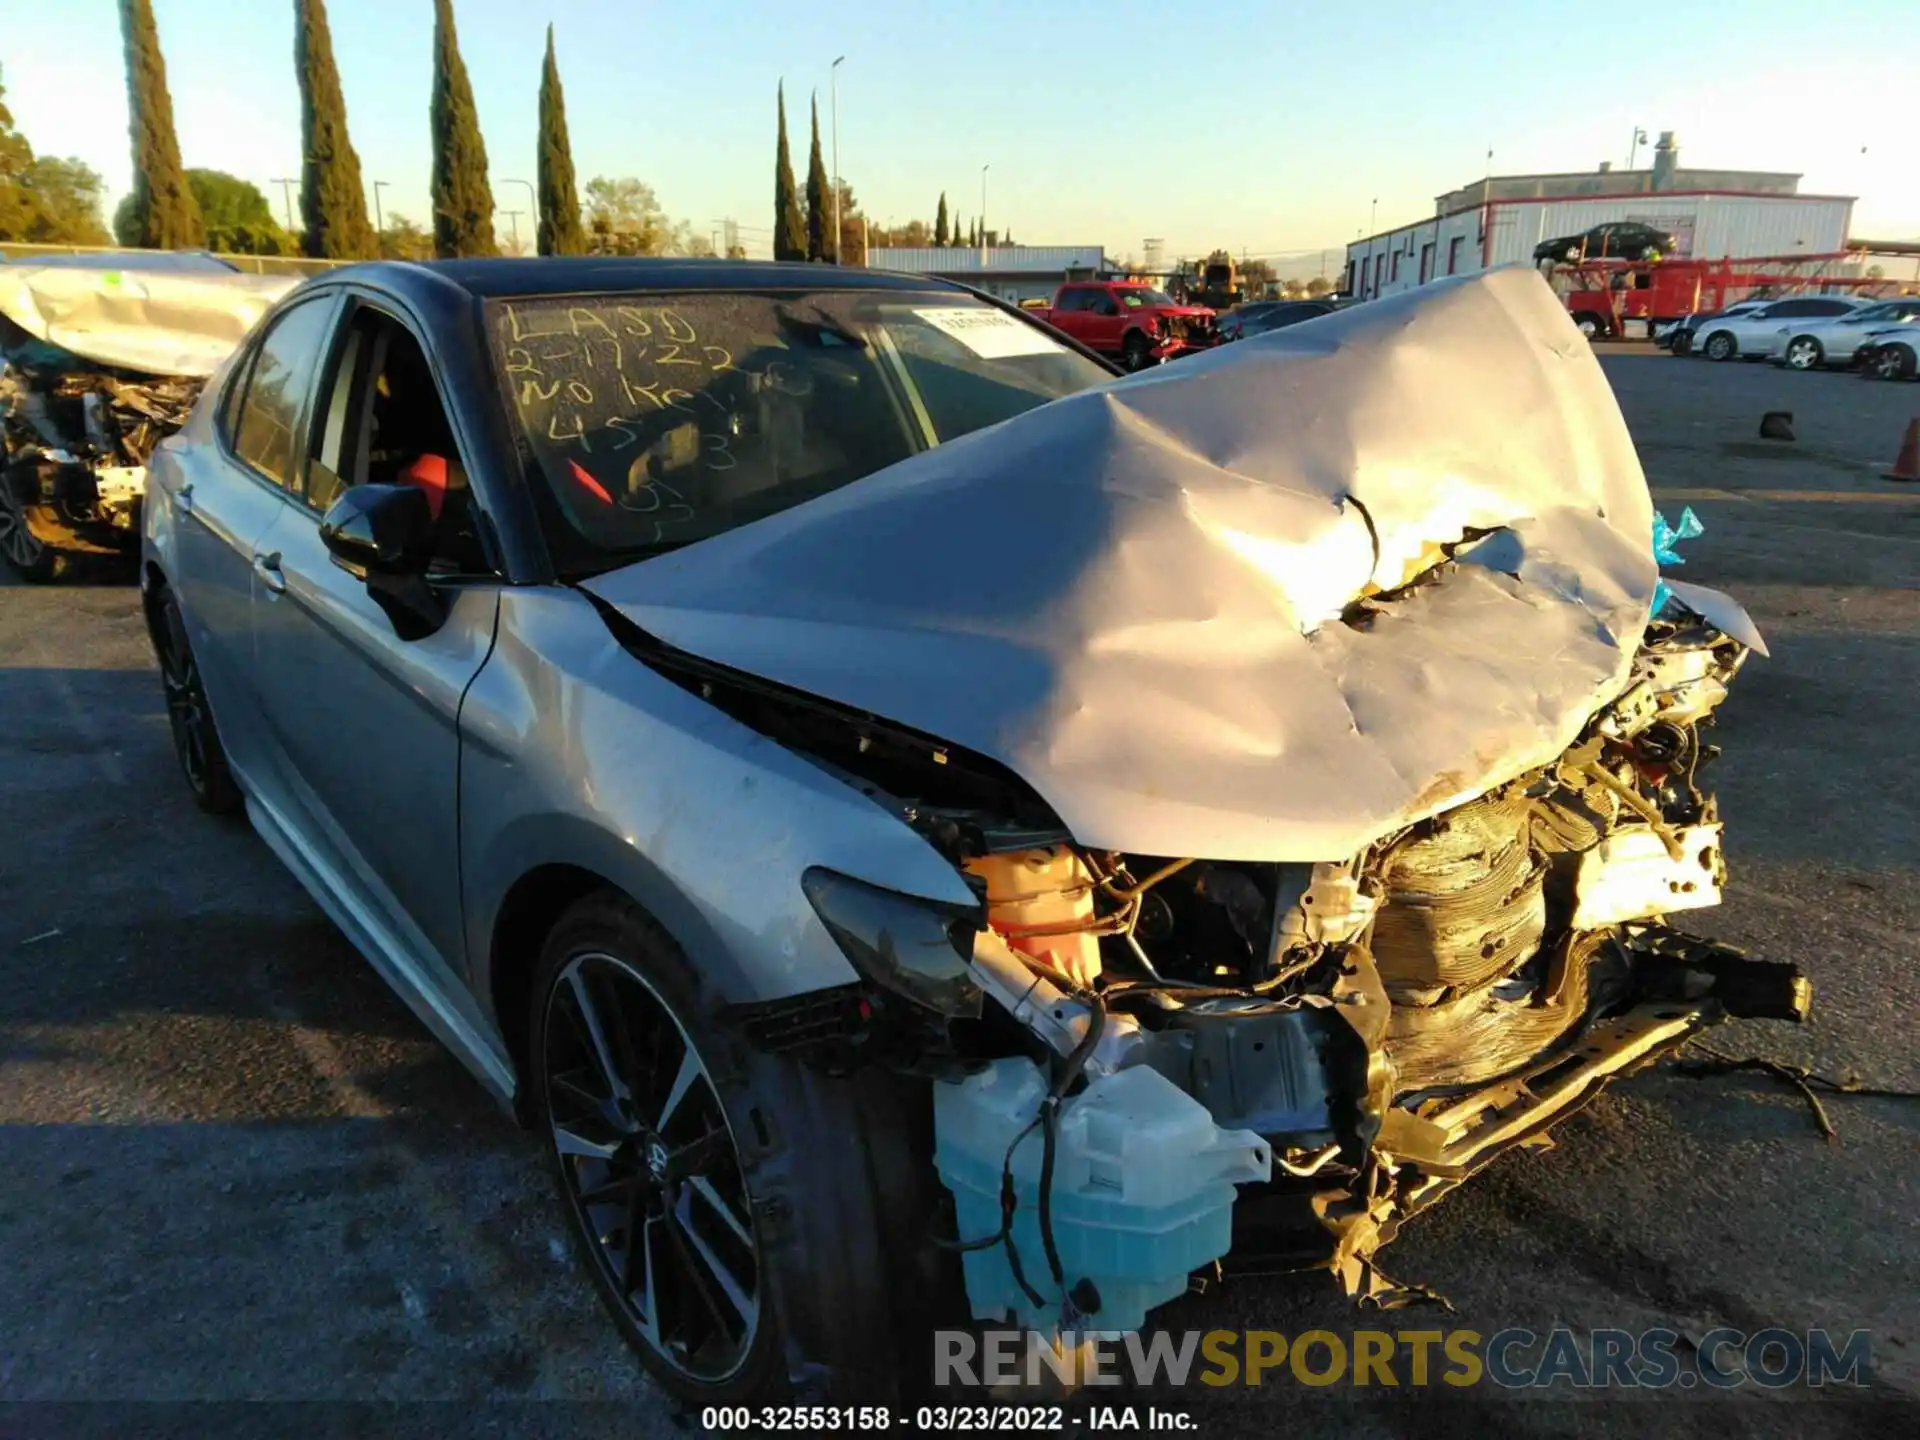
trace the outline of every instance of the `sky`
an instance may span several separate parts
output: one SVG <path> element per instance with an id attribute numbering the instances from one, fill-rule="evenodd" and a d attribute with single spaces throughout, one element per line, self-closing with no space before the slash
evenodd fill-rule
<path id="1" fill-rule="evenodd" d="M 1915 0 L 1806 7 L 1802 0 L 1670 0 L 1638 10 L 1516 0 L 1375 0 L 1351 7 L 1227 0 L 1180 6 L 1121 0 L 777 0 L 455 0 L 460 45 L 473 82 L 499 206 L 530 211 L 535 162 L 538 87 L 546 23 L 553 22 L 578 177 L 634 175 L 652 184 L 669 214 L 706 233 L 731 216 L 752 255 L 771 251 L 775 85 L 785 78 L 796 169 L 805 180 L 808 93 L 818 90 L 824 146 L 832 144 L 829 69 L 838 55 L 838 168 L 874 222 L 931 221 L 940 191 L 961 218 L 985 208 L 988 224 L 1026 243 L 1102 245 L 1119 258 L 1160 237 L 1169 258 L 1216 249 L 1280 258 L 1282 274 L 1311 273 L 1359 234 L 1431 215 L 1435 196 L 1486 173 L 1517 173 L 1625 166 L 1634 129 L 1676 131 L 1683 165 L 1802 171 L 1802 192 L 1856 195 L 1855 238 L 1920 239 L 1920 127 L 1912 123 Z M 252 179 L 282 213 L 280 178 L 299 176 L 300 146 L 291 0 L 153 0 L 185 163 Z M 16 122 L 38 152 L 80 157 L 104 175 L 113 204 L 131 183 L 117 0 L 0 0 L 0 73 Z M 431 0 L 328 0 L 353 143 L 386 211 L 428 218 Z"/>

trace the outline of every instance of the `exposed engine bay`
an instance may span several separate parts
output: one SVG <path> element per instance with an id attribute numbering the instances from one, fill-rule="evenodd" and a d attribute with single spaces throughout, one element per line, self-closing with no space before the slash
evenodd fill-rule
<path id="1" fill-rule="evenodd" d="M 155 445 L 184 424 L 204 382 L 192 377 L 135 377 L 107 370 L 67 368 L 72 362 L 35 360 L 18 349 L 0 367 L 0 455 L 5 456 L 0 507 L 40 545 L 68 553 L 120 554 L 137 547 L 146 463 Z"/>
<path id="2" fill-rule="evenodd" d="M 183 426 L 205 383 L 267 307 L 296 281 L 231 272 L 145 273 L 102 267 L 8 265 L 0 274 L 0 549 L 27 578 L 52 579 L 72 555 L 123 555 L 137 550 L 147 461 L 160 442 Z"/>
<path id="3" fill-rule="evenodd" d="M 1718 903 L 1726 874 L 1711 778 L 1713 712 L 1761 637 L 1731 598 L 1658 576 L 1646 480 L 1597 361 L 1537 277 L 1510 270 L 1427 286 L 1064 400 L 910 459 L 824 500 L 582 585 L 630 653 L 744 724 L 825 768 L 910 826 L 952 864 L 971 902 L 899 895 L 854 876 L 809 869 L 805 893 L 860 983 L 737 1006 L 734 1020 L 752 1042 L 835 1070 L 875 1064 L 932 1080 L 935 1150 L 975 1318 L 1058 1332 L 1125 1332 L 1211 1267 L 1331 1268 L 1352 1294 L 1386 1305 L 1411 1299 L 1373 1260 L 1403 1221 L 1507 1149 L 1536 1143 L 1601 1089 L 1726 1015 L 1804 1020 L 1811 990 L 1797 970 L 1681 933 L 1670 919 Z M 980 584 L 980 556 L 1001 557 L 996 586 Z"/>

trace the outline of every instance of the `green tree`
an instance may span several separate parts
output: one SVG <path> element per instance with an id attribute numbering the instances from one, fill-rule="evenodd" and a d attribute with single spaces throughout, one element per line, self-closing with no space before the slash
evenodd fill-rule
<path id="1" fill-rule="evenodd" d="M 470 82 L 458 49 L 451 0 L 435 0 L 434 70 L 430 114 L 433 150 L 432 193 L 436 253 L 443 258 L 494 255 L 497 251 L 494 229 L 494 204 L 489 184 L 487 159 Z"/>
<path id="2" fill-rule="evenodd" d="M 384 218 L 384 227 L 378 235 L 379 256 L 384 259 L 417 261 L 432 259 L 434 255 L 434 237 L 428 230 L 398 212 L 389 212 Z"/>
<path id="3" fill-rule="evenodd" d="M 574 255 L 583 253 L 586 247 L 566 119 L 564 97 L 555 54 L 553 28 L 549 23 L 539 98 L 539 130 L 537 167 L 538 211 L 537 251 L 542 255 Z"/>
<path id="4" fill-rule="evenodd" d="M 706 235 L 696 236 L 687 222 L 669 219 L 651 186 L 635 177 L 595 177 L 585 186 L 585 211 L 589 253 L 631 256 L 712 254 L 712 243 Z"/>
<path id="5" fill-rule="evenodd" d="M 102 178 L 78 158 L 32 157 L 29 148 L 0 159 L 0 238 L 46 244 L 104 245 L 112 241 L 101 219 Z M 0 151 L 10 150 L 5 119 L 0 117 Z M 20 153 L 30 156 L 24 167 L 16 168 Z"/>
<path id="6" fill-rule="evenodd" d="M 139 245 L 161 249 L 200 248 L 206 244 L 204 225 L 187 182 L 181 160 L 151 0 L 120 0 L 128 91 L 134 179 L 132 211 Z"/>
<path id="7" fill-rule="evenodd" d="M 4 83 L 0 83 L 0 239 L 22 240 L 36 213 L 35 198 L 29 183 L 34 161 L 31 145 L 14 127 L 14 121 L 5 103 Z"/>
<path id="8" fill-rule="evenodd" d="M 934 225 L 933 244 L 937 247 L 946 247 L 950 240 L 948 204 L 945 192 L 941 191 Z"/>
<path id="9" fill-rule="evenodd" d="M 294 253 L 294 242 L 275 219 L 266 196 L 250 182 L 221 171 L 197 168 L 186 171 L 189 187 L 203 217 L 210 249 L 237 254 L 286 255 Z"/>
<path id="10" fill-rule="evenodd" d="M 812 132 L 809 168 L 806 189 L 807 213 L 807 259 L 813 261 L 831 260 L 828 252 L 830 220 L 828 212 L 830 204 L 828 182 L 822 157 L 816 94 L 811 101 Z"/>
<path id="11" fill-rule="evenodd" d="M 323 0 L 295 0 L 295 61 L 300 93 L 303 160 L 301 184 L 302 248 L 309 257 L 344 259 L 371 258 L 377 251 L 377 239 L 368 218 L 360 161 L 349 139 L 341 85 L 332 50 L 329 27 Z"/>
<path id="12" fill-rule="evenodd" d="M 808 259 L 808 236 L 800 209 L 795 180 L 791 164 L 784 100 L 783 81 L 777 91 L 778 127 L 775 203 L 774 258 L 785 262 Z"/>

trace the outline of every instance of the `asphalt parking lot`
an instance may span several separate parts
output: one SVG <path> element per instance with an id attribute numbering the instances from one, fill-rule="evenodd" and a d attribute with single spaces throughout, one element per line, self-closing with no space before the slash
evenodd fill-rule
<path id="1" fill-rule="evenodd" d="M 672 1434 L 680 1429 L 614 1335 L 569 1253 L 538 1154 L 385 988 L 245 826 L 200 816 L 177 775 L 135 589 L 122 580 L 29 588 L 0 577 L 0 1309 L 0 1400 L 93 1403 L 0 1414 L 0 1433 L 132 1428 L 118 1402 L 447 1402 L 379 1412 L 384 1429 Z M 1920 724 L 1920 486 L 1883 482 L 1920 388 L 1673 359 L 1636 347 L 1613 347 L 1603 357 L 1668 518 L 1690 503 L 1707 527 L 1680 575 L 1731 590 L 1749 606 L 1774 652 L 1750 663 L 1721 717 L 1730 896 L 1699 928 L 1811 973 L 1817 1018 L 1804 1030 L 1752 1022 L 1717 1031 L 1711 1043 L 1893 1088 L 1920 1089 Z M 1207 1435 L 1269 1434 L 1283 1402 L 1325 1434 L 1427 1433 L 1437 1419 L 1517 1434 L 1639 1434 L 1651 1425 L 1734 1434 L 1879 1434 L 1920 1392 L 1920 1107 L 1898 1099 L 1829 1099 L 1839 1141 L 1824 1143 L 1801 1096 L 1764 1075 L 1686 1078 L 1663 1066 L 1632 1078 L 1557 1133 L 1558 1147 L 1514 1155 L 1410 1227 L 1381 1260 L 1390 1274 L 1443 1292 L 1471 1329 L 1644 1327 L 1871 1331 L 1874 1375 L 1867 1390 L 1667 1390 L 1658 1418 L 1635 1399 L 1579 1404 L 1572 1389 L 1484 1398 L 1295 1387 L 1180 1397 Z M 1254 1279 L 1179 1302 L 1161 1317 L 1170 1327 L 1352 1330 L 1366 1324 L 1323 1276 Z M 189 1409 L 141 1412 L 143 1424 L 235 1433 L 361 1423 L 324 1405 L 283 1413 Z M 1794 443 L 1757 439 L 1762 411 L 1794 411 Z"/>

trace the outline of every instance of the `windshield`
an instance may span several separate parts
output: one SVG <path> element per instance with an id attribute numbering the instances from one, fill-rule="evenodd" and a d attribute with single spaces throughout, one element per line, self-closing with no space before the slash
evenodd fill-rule
<path id="1" fill-rule="evenodd" d="M 488 305 L 488 331 L 517 437 L 544 483 L 536 492 L 555 565 L 566 575 L 587 574 L 709 537 L 827 493 L 917 452 L 1108 379 L 1107 370 L 1057 342 L 1040 326 L 955 292 L 816 292 L 777 294 L 733 292 L 503 299 Z"/>
<path id="2" fill-rule="evenodd" d="M 1175 305 L 1174 301 L 1164 293 L 1151 288 L 1140 287 L 1121 289 L 1114 292 L 1124 306 L 1128 308 L 1164 307 Z"/>

